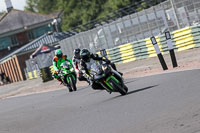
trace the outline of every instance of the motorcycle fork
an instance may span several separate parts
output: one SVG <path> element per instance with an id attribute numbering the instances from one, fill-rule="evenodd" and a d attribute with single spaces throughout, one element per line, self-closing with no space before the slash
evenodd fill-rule
<path id="1" fill-rule="evenodd" d="M 105 89 L 107 92 L 111 94 L 112 93 L 111 88 L 110 90 L 106 83 L 106 81 L 103 81 L 103 83 L 100 83 Z"/>
<path id="2" fill-rule="evenodd" d="M 69 78 L 71 75 L 72 77 L 76 82 L 76 79 L 74 75 L 72 74 L 70 74 L 66 76 L 68 85 L 70 81 Z"/>
<path id="3" fill-rule="evenodd" d="M 110 91 L 114 91 L 114 89 L 110 84 L 108 81 L 111 79 L 112 79 L 116 82 L 119 83 L 119 82 L 115 77 L 111 75 L 112 76 L 110 76 L 105 80 L 104 81 L 104 82 L 108 87 Z M 107 88 L 107 87 L 106 86 L 106 88 Z"/>

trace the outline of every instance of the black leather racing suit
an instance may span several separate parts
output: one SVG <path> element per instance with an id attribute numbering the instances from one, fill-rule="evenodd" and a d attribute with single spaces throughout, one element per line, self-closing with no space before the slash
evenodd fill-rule
<path id="1" fill-rule="evenodd" d="M 88 67 L 89 68 L 90 68 L 92 64 L 96 62 L 97 60 L 100 61 L 104 61 L 108 64 L 110 64 L 110 61 L 102 58 L 103 57 L 99 57 L 99 56 L 95 54 L 96 55 L 92 54 L 91 53 L 90 58 L 88 62 L 86 62 L 82 60 L 81 59 L 80 65 L 81 63 L 81 69 L 86 71 L 85 72 L 85 73 L 90 76 L 90 75 Z M 93 89 L 103 89 L 103 87 L 99 84 L 95 82 L 92 82 L 92 85 L 91 85 Z M 90 79 L 91 80 L 94 80 L 92 79 L 91 78 L 91 76 Z"/>

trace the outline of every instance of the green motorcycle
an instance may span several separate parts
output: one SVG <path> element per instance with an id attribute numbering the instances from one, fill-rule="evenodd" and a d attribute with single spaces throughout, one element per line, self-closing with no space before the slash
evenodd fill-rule
<path id="1" fill-rule="evenodd" d="M 99 84 L 104 87 L 104 89 L 110 93 L 114 92 L 118 92 L 122 95 L 126 95 L 128 91 L 128 89 L 126 85 L 124 83 L 123 77 L 109 65 L 104 63 L 104 64 L 100 62 L 96 62 L 91 65 L 90 71 L 90 75 L 92 75 L 93 79 L 93 81 Z"/>
<path id="2" fill-rule="evenodd" d="M 58 74 L 61 78 L 63 84 L 68 87 L 69 91 L 70 92 L 75 91 L 77 90 L 76 83 L 77 81 L 74 67 L 68 62 L 66 61 L 67 62 L 63 62 L 60 66 L 61 68 L 59 74 Z"/>

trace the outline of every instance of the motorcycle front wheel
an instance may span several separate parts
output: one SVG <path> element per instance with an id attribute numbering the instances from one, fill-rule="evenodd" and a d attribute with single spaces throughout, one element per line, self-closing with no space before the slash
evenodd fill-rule
<path id="1" fill-rule="evenodd" d="M 124 84 L 124 87 L 123 87 L 117 83 L 112 79 L 111 78 L 109 82 L 110 84 L 110 85 L 122 95 L 126 95 L 128 91 L 128 89 Z"/>
<path id="2" fill-rule="evenodd" d="M 69 77 L 69 82 L 71 87 L 73 90 L 74 91 L 78 90 L 77 89 L 76 84 L 72 76 Z"/>

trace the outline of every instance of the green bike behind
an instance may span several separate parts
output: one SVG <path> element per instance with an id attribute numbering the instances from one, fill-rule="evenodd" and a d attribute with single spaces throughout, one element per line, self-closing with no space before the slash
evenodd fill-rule
<path id="1" fill-rule="evenodd" d="M 70 92 L 72 91 L 76 91 L 77 89 L 76 84 L 77 80 L 76 77 L 75 70 L 72 65 L 71 63 L 70 65 L 70 63 L 66 61 L 64 62 L 60 65 L 60 70 L 58 74 L 58 75 L 61 79 L 63 84 L 67 86 L 68 86 Z"/>
<path id="2" fill-rule="evenodd" d="M 69 91 L 69 92 L 74 91 L 76 91 L 77 90 L 76 85 L 76 78 L 75 69 L 73 67 L 72 60 L 67 58 L 67 56 L 65 55 L 63 55 L 62 51 L 59 49 L 58 48 L 55 52 L 55 57 L 53 59 L 53 66 L 54 72 L 53 77 L 57 79 L 58 81 L 62 83 L 66 86 L 68 87 Z"/>

